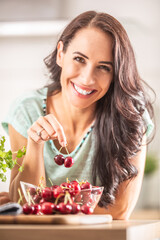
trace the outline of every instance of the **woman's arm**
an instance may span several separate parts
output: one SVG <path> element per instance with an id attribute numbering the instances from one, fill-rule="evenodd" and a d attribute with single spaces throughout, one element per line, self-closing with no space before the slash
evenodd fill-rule
<path id="1" fill-rule="evenodd" d="M 53 114 L 49 114 L 43 117 L 42 116 L 37 119 L 27 131 L 28 135 L 28 139 L 24 137 L 20 134 L 9 124 L 9 129 L 10 141 L 12 152 L 16 151 L 24 146 L 26 147 L 26 155 L 22 158 L 18 160 L 19 164 L 24 166 L 24 171 L 19 173 L 17 164 L 12 170 L 11 175 L 10 187 L 9 191 L 11 200 L 17 201 L 19 197 L 18 193 L 18 189 L 20 186 L 20 181 L 31 183 L 38 186 L 41 177 L 44 177 L 44 184 L 45 186 L 45 171 L 43 155 L 43 150 L 45 141 L 51 140 L 58 139 L 62 146 L 66 146 L 66 139 L 63 128 L 54 116 Z M 38 131 L 41 134 L 37 134 Z"/>
<path id="2" fill-rule="evenodd" d="M 114 220 L 115 219 L 128 219 L 130 216 L 137 202 L 140 193 L 144 172 L 145 163 L 146 155 L 146 138 L 144 135 L 143 142 L 143 146 L 141 147 L 141 151 L 131 160 L 133 165 L 138 169 L 138 175 L 134 178 L 132 180 L 128 180 L 120 184 L 117 192 L 116 199 L 114 204 L 107 207 L 107 209 L 98 207 L 98 205 L 95 209 L 94 214 L 111 214 Z"/>
<path id="3" fill-rule="evenodd" d="M 24 164 L 24 171 L 19 173 L 18 168 L 19 168 L 16 164 L 14 168 L 13 168 L 11 172 L 10 187 L 9 191 L 10 197 L 12 201 L 16 201 L 19 199 L 18 190 L 19 186 L 20 188 L 20 181 L 28 182 L 37 185 L 41 176 L 45 177 L 44 163 L 43 158 L 43 148 L 44 144 L 37 144 L 32 140 L 29 137 L 28 140 L 20 134 L 10 125 L 9 126 L 9 131 L 11 148 L 13 152 L 16 151 L 24 146 L 26 147 L 27 151 L 26 150 L 26 155 L 22 158 L 17 161 L 20 165 Z"/>

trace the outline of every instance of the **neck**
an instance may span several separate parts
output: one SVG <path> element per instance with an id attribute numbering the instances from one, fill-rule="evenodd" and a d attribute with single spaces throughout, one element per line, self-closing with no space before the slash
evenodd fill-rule
<path id="1" fill-rule="evenodd" d="M 66 101 L 66 98 L 64 98 L 61 92 L 51 97 L 51 102 L 50 100 L 51 106 L 50 111 L 48 112 L 52 112 L 55 116 L 57 119 L 66 130 L 67 131 L 68 130 L 75 134 L 78 131 L 85 132 L 88 127 L 92 125 L 95 117 L 95 105 L 84 109 L 80 109 L 75 107 Z"/>

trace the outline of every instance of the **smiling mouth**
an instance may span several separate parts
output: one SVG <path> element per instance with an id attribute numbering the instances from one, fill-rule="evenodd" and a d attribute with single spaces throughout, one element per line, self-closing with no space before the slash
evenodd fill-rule
<path id="1" fill-rule="evenodd" d="M 73 83 L 74 89 L 80 94 L 84 96 L 92 94 L 94 92 L 96 91 L 94 90 L 90 90 L 90 91 L 83 89 L 79 87 Z"/>

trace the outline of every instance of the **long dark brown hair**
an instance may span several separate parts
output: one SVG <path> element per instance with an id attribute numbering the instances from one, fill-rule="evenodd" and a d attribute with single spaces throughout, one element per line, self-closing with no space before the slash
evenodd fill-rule
<path id="1" fill-rule="evenodd" d="M 97 102 L 96 115 L 96 121 L 94 127 L 94 131 L 96 138 L 96 146 L 97 146 L 93 162 L 92 174 L 93 178 L 93 184 L 96 184 L 97 177 L 100 181 L 102 186 L 104 186 L 104 191 L 98 206 L 108 207 L 107 205 L 114 202 L 116 191 L 120 183 L 126 180 L 131 179 L 137 175 L 137 168 L 129 161 L 141 148 L 143 136 L 147 130 L 146 124 L 143 118 L 143 114 L 146 108 L 147 109 L 152 119 L 153 115 L 153 109 L 149 99 L 144 90 L 147 85 L 141 79 L 138 73 L 134 53 L 132 47 L 126 32 L 120 23 L 113 17 L 105 13 L 98 13 L 94 11 L 89 11 L 81 14 L 77 17 L 65 28 L 58 41 L 62 41 L 64 46 L 63 51 L 66 52 L 67 48 L 77 32 L 83 28 L 91 27 L 95 27 L 112 36 L 113 42 L 114 72 L 113 80 L 107 93 Z M 61 68 L 56 64 L 57 46 L 56 46 L 55 50 L 44 60 L 50 74 L 51 84 L 48 85 L 48 95 L 54 94 L 61 90 L 60 80 Z"/>

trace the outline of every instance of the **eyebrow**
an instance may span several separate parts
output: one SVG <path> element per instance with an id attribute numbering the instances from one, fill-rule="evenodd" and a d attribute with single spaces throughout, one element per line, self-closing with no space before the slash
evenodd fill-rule
<path id="1" fill-rule="evenodd" d="M 113 68 L 113 63 L 110 61 L 100 61 L 99 63 L 105 64 L 109 65 L 108 64 L 112 66 Z M 87 56 L 82 53 L 78 51 L 72 53 L 74 54 L 78 54 L 82 56 L 87 59 L 89 59 Z"/>

